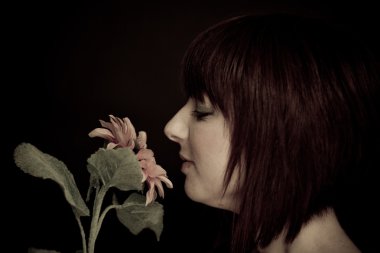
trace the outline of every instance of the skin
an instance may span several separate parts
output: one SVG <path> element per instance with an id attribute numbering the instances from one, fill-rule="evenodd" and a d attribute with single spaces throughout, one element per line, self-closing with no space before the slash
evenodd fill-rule
<path id="1" fill-rule="evenodd" d="M 286 245 L 284 235 L 283 233 L 269 245 L 265 248 L 260 248 L 259 253 L 318 253 L 322 252 L 327 253 L 360 253 L 360 251 L 343 230 L 339 223 L 334 211 L 329 209 L 322 214 L 314 217 L 304 225 L 299 234 L 292 243 Z"/>
<path id="2" fill-rule="evenodd" d="M 180 157 L 184 161 L 181 171 L 186 175 L 185 186 L 185 192 L 191 200 L 214 207 L 234 211 L 234 197 L 233 190 L 236 180 L 235 175 L 223 196 L 223 182 L 229 156 L 230 140 L 230 133 L 225 119 L 221 112 L 212 106 L 208 98 L 206 96 L 204 103 L 190 99 L 186 103 L 173 117 L 166 125 L 164 131 L 167 137 L 180 145 Z"/>
<path id="3" fill-rule="evenodd" d="M 233 190 L 236 185 L 237 179 L 236 175 L 233 175 L 229 185 L 223 196 L 223 182 L 229 156 L 230 142 L 230 132 L 226 121 L 221 112 L 212 106 L 208 98 L 205 96 L 205 102 L 201 103 L 190 98 L 186 104 L 182 107 L 166 125 L 164 131 L 167 137 L 180 145 L 180 150 L 179 154 L 182 160 L 184 160 L 181 171 L 186 175 L 185 186 L 185 191 L 189 198 L 195 201 L 214 207 L 229 210 L 234 212 L 238 212 L 234 205 L 236 198 Z M 299 234 L 292 243 L 286 245 L 283 233 L 269 245 L 264 248 L 259 248 L 259 252 L 266 253 L 317 253 L 321 252 L 334 253 L 360 253 L 359 249 L 355 246 L 342 229 L 335 215 L 334 211 L 330 209 L 322 215 L 315 217 L 302 228 Z"/>

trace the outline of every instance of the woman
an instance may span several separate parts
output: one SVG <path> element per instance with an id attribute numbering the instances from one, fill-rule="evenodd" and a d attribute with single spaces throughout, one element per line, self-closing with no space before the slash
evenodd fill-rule
<path id="1" fill-rule="evenodd" d="M 234 212 L 231 252 L 273 252 L 277 253 L 338 252 L 352 253 L 361 251 L 342 227 L 337 217 L 335 210 L 341 203 L 346 190 L 350 190 L 352 180 L 359 180 L 365 174 L 375 168 L 379 126 L 377 97 L 379 99 L 379 69 L 371 54 L 361 42 L 348 32 L 338 29 L 320 20 L 283 14 L 258 16 L 248 15 L 226 20 L 208 29 L 195 38 L 184 55 L 182 77 L 188 101 L 166 125 L 165 132 L 169 139 L 180 145 L 180 156 L 184 161 L 181 171 L 186 175 L 185 188 L 186 194 L 193 200 L 211 206 Z"/>

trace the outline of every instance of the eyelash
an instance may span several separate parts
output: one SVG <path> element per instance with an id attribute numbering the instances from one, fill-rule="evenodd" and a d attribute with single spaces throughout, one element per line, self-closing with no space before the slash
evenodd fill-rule
<path id="1" fill-rule="evenodd" d="M 205 120 L 206 117 L 213 114 L 212 112 L 203 112 L 195 110 L 192 113 L 192 114 L 198 121 L 202 121 Z"/>

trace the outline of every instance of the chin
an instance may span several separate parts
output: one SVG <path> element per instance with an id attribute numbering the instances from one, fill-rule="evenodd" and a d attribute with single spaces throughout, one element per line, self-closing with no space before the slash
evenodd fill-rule
<path id="1" fill-rule="evenodd" d="M 208 192 L 204 192 L 200 191 L 201 187 L 200 186 L 196 186 L 189 184 L 186 180 L 184 188 L 186 194 L 192 201 L 206 205 L 211 207 L 230 211 L 236 213 L 238 213 L 236 206 L 232 203 L 223 198 L 219 198 L 215 196 L 210 196 Z"/>
<path id="2" fill-rule="evenodd" d="M 189 183 L 187 179 L 185 182 L 184 189 L 187 196 L 193 201 L 201 203 L 208 205 L 209 204 L 205 203 L 205 198 L 207 194 L 206 193 L 202 193 L 202 191 L 200 191 L 201 187 L 200 186 L 196 186 L 192 184 Z"/>
<path id="3" fill-rule="evenodd" d="M 221 204 L 220 206 L 217 202 L 215 197 L 214 199 L 211 195 L 210 197 L 207 192 L 203 192 L 199 190 L 201 188 L 199 187 L 200 186 L 196 187 L 192 185 L 191 186 L 185 183 L 185 192 L 188 197 L 193 201 L 199 203 L 212 207 L 223 209 L 224 209 Z"/>

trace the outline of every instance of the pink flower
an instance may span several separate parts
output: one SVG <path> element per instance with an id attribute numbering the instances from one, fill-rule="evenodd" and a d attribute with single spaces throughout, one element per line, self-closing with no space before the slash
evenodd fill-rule
<path id="1" fill-rule="evenodd" d="M 138 149 L 143 149 L 147 148 L 147 143 L 146 145 L 147 139 L 147 135 L 145 131 L 139 131 L 139 134 L 136 141 L 137 143 Z"/>
<path id="2" fill-rule="evenodd" d="M 139 161 L 142 168 L 143 174 L 143 178 L 142 182 L 146 181 L 148 185 L 149 189 L 146 194 L 146 206 L 152 202 L 156 199 L 157 195 L 155 188 L 157 187 L 160 197 L 164 198 L 164 191 L 163 187 L 162 182 L 164 182 L 168 188 L 173 188 L 172 182 L 168 179 L 166 171 L 159 165 L 157 165 L 155 160 L 153 150 L 145 148 L 141 148 L 137 153 L 137 157 Z M 145 132 L 140 132 L 138 139 L 138 145 L 141 147 L 146 147 L 146 136 Z"/>
<path id="3" fill-rule="evenodd" d="M 158 190 L 159 197 L 164 197 L 164 191 L 162 183 L 163 181 L 168 188 L 173 188 L 172 182 L 168 179 L 166 171 L 161 166 L 156 164 L 153 151 L 151 149 L 147 149 L 147 135 L 145 131 L 139 131 L 137 138 L 136 135 L 135 129 L 128 117 L 121 119 L 109 114 L 110 122 L 106 122 L 102 120 L 99 120 L 103 128 L 97 128 L 89 133 L 89 137 L 100 137 L 108 140 L 107 149 L 111 149 L 121 147 L 128 147 L 133 150 L 135 146 L 138 151 L 136 155 L 141 167 L 143 176 L 142 182 L 146 182 L 149 188 L 146 194 L 146 205 L 151 203 L 157 198 L 156 187 Z"/>
<path id="4" fill-rule="evenodd" d="M 112 149 L 116 147 L 128 147 L 132 149 L 135 147 L 135 143 L 136 135 L 135 129 L 128 117 L 121 119 L 112 115 L 109 115 L 110 119 L 110 122 L 106 122 L 102 120 L 99 120 L 103 128 L 97 128 L 90 132 L 89 135 L 91 137 L 100 137 L 105 139 L 109 141 L 107 145 L 107 149 Z"/>

